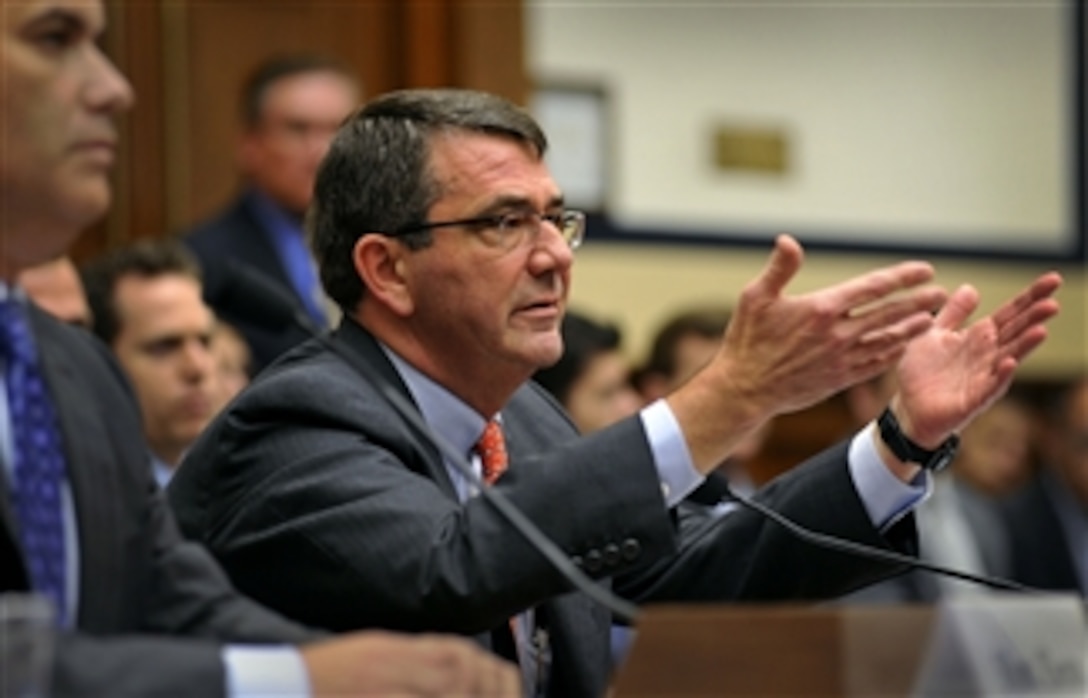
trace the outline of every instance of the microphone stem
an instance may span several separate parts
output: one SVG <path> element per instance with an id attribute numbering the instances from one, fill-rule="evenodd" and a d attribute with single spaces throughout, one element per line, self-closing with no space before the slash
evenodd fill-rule
<path id="1" fill-rule="evenodd" d="M 772 509 L 753 499 L 730 492 L 730 497 L 743 506 L 758 513 L 782 527 L 799 539 L 816 546 L 852 555 L 889 563 L 902 565 L 936 574 L 955 578 L 1000 590 L 1037 594 L 1049 594 L 1053 592 L 1024 585 L 1014 581 L 983 575 L 979 575 L 937 565 L 913 556 L 874 547 L 810 530 Z"/>

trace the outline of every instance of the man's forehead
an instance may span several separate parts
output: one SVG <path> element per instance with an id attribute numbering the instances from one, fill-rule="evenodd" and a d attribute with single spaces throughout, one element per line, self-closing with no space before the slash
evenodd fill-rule
<path id="1" fill-rule="evenodd" d="M 336 102 L 341 95 L 353 107 L 358 98 L 358 89 L 349 77 L 335 70 L 322 68 L 284 76 L 274 81 L 265 88 L 261 97 L 261 111 L 266 115 L 272 110 L 299 109 L 312 106 L 308 104 L 314 90 L 321 90 L 322 95 L 332 94 L 327 88 L 332 87 L 336 95 Z"/>
<path id="2" fill-rule="evenodd" d="M 554 184 L 548 167 L 532 144 L 499 134 L 492 134 L 456 129 L 447 129 L 431 134 L 428 145 L 428 155 L 429 167 L 434 174 L 448 178 L 449 182 L 466 177 L 471 179 L 496 177 L 516 171 L 522 175 L 524 165 L 529 164 L 533 171 L 533 177 Z"/>
<path id="3" fill-rule="evenodd" d="M 180 275 L 165 275 L 157 277 L 143 277 L 144 287 L 119 284 L 117 293 L 114 299 L 116 310 L 121 319 L 121 328 L 130 337 L 145 337 L 164 333 L 193 332 L 209 335 L 213 332 L 216 320 L 214 314 L 202 300 L 194 280 Z M 195 294 L 189 291 L 196 288 Z"/>

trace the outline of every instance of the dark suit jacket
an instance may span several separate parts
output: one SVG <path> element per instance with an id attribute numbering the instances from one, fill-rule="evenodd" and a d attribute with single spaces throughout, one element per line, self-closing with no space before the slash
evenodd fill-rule
<path id="1" fill-rule="evenodd" d="M 181 539 L 162 495 L 153 482 L 137 410 L 126 385 L 104 346 L 85 332 L 59 323 L 32 308 L 31 317 L 45 377 L 59 414 L 76 513 L 80 557 L 77 632 L 59 634 L 54 676 L 54 695 L 113 696 L 195 695 L 214 696 L 223 693 L 224 679 L 219 653 L 221 641 L 253 642 L 298 641 L 313 634 L 239 596 L 204 549 Z M 0 585 L 0 591 L 27 591 L 27 574 L 19 548 L 10 496 L 0 469 Z"/>
<path id="2" fill-rule="evenodd" d="M 1087 593 L 1088 588 L 1081 586 L 1071 553 L 1069 540 L 1061 523 L 1048 486 L 1056 485 L 1056 481 L 1046 482 L 1051 476 L 1046 471 L 1002 504 L 1011 548 L 1013 579 L 1030 586 L 1056 590 L 1066 590 Z"/>
<path id="3" fill-rule="evenodd" d="M 278 356 L 308 337 L 300 330 L 291 326 L 278 331 L 269 329 L 252 320 L 251 312 L 229 301 L 229 283 L 235 265 L 242 264 L 256 271 L 285 292 L 284 297 L 292 300 L 298 312 L 306 312 L 269 236 L 253 209 L 252 195 L 244 192 L 216 217 L 195 227 L 182 238 L 185 243 L 197 257 L 203 271 L 204 299 L 218 316 L 238 329 L 250 346 L 253 357 L 253 373 L 258 372 Z"/>
<path id="4" fill-rule="evenodd" d="M 169 493 L 184 532 L 209 546 L 239 587 L 298 620 L 337 630 L 372 627 L 451 631 L 484 637 L 511 616 L 533 606 L 550 632 L 553 655 L 551 694 L 558 696 L 602 695 L 609 666 L 609 615 L 578 592 L 481 497 L 460 504 L 436 448 L 408 424 L 362 374 L 316 340 L 297 348 L 271 367 L 205 432 L 172 482 Z M 495 485 L 551 539 L 595 578 L 614 577 L 615 590 L 637 600 L 779 599 L 828 597 L 888 574 L 886 567 L 811 548 L 745 511 L 708 524 L 704 518 L 681 517 L 678 524 L 666 511 L 647 439 L 637 417 L 581 439 L 560 407 L 540 388 L 528 381 L 501 411 L 512 466 Z M 841 447 L 771 485 L 762 497 L 799 521 L 830 533 L 886 547 L 887 543 L 871 526 L 844 466 L 845 450 Z M 366 372 L 407 397 L 407 390 L 372 336 L 346 319 L 331 341 L 362 359 Z M 900 545 L 908 548 L 913 532 L 909 522 L 896 532 Z"/>

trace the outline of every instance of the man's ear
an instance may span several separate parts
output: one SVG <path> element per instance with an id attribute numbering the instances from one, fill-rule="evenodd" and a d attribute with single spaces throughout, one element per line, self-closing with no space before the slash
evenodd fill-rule
<path id="1" fill-rule="evenodd" d="M 366 294 L 390 309 L 394 313 L 403 317 L 411 314 L 414 309 L 414 303 L 404 273 L 404 257 L 411 252 L 391 237 L 377 233 L 367 233 L 358 239 L 353 248 L 353 266 L 366 287 Z"/>

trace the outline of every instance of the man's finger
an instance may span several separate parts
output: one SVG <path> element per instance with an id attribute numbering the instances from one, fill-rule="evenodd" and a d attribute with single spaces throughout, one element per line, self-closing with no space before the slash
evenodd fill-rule
<path id="1" fill-rule="evenodd" d="M 804 255 L 801 246 L 791 235 L 779 235 L 776 239 L 773 251 L 765 267 L 755 281 L 755 285 L 768 295 L 777 296 L 781 294 L 789 282 L 801 267 Z"/>
<path id="2" fill-rule="evenodd" d="M 934 276 L 933 267 L 926 262 L 906 262 L 871 272 L 838 285 L 833 290 L 838 302 L 853 313 L 858 311 L 863 312 L 866 305 L 882 299 L 897 291 L 912 288 L 931 281 Z"/>
<path id="3" fill-rule="evenodd" d="M 1003 346 L 1015 340 L 1022 334 L 1029 331 L 1036 325 L 1041 325 L 1059 313 L 1059 307 L 1057 301 L 1047 298 L 1037 302 L 1019 314 L 997 325 L 998 339 L 999 346 Z"/>
<path id="4" fill-rule="evenodd" d="M 962 326 L 979 305 L 979 294 L 975 288 L 965 284 L 956 289 L 937 315 L 935 324 L 939 329 L 954 330 Z"/>
<path id="5" fill-rule="evenodd" d="M 1058 274 L 1051 272 L 1038 277 L 1030 286 L 1015 297 L 1000 307 L 993 315 L 993 320 L 1000 329 L 1010 323 L 1019 315 L 1040 301 L 1048 298 L 1054 294 L 1061 285 L 1062 279 Z M 1055 304 L 1053 312 L 1057 312 Z"/>
<path id="6" fill-rule="evenodd" d="M 1048 333 L 1047 328 L 1042 325 L 1036 325 L 1025 331 L 1007 346 L 1003 350 L 1003 354 L 1007 357 L 1013 358 L 1017 363 L 1021 362 L 1024 358 L 1045 341 Z"/>

